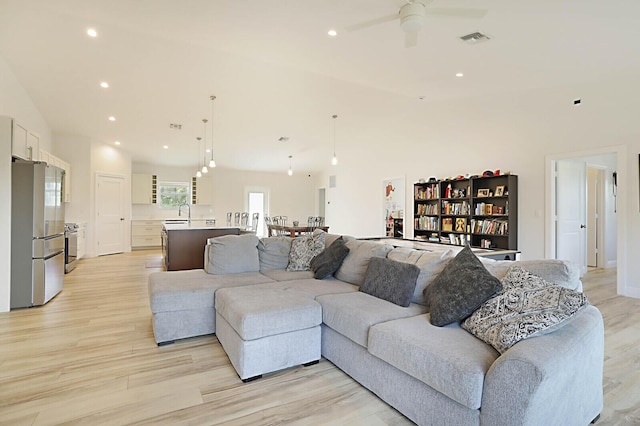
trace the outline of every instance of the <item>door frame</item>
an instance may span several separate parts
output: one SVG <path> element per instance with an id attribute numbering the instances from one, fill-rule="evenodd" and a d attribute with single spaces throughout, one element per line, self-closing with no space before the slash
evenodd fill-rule
<path id="1" fill-rule="evenodd" d="M 270 208 L 270 187 L 250 186 L 246 186 L 244 189 L 244 211 L 249 212 L 249 193 L 264 193 L 263 206 L 263 217 L 258 219 L 264 224 L 264 216 L 270 216 L 269 208 Z M 268 232 L 265 228 L 265 235 L 268 236 Z M 251 221 L 251 216 L 248 220 Z"/>
<path id="2" fill-rule="evenodd" d="M 617 206 L 617 232 L 616 236 L 617 256 L 617 294 L 626 295 L 627 269 L 627 254 L 625 248 L 627 244 L 627 171 L 627 147 L 623 145 L 615 146 L 589 150 L 547 155 L 545 157 L 545 259 L 556 259 L 556 177 L 555 173 L 557 161 L 572 158 L 611 154 L 616 154 L 618 179 Z"/>
<path id="3" fill-rule="evenodd" d="M 122 240 L 123 242 L 123 253 L 130 251 L 130 240 L 127 244 L 127 229 L 130 228 L 130 208 L 127 210 L 127 198 L 126 191 L 128 182 L 126 176 L 118 174 L 101 172 L 96 172 L 94 176 L 94 222 L 93 245 L 93 251 L 96 256 L 100 256 L 98 248 L 98 209 L 99 211 L 98 200 L 99 191 L 98 189 L 100 178 L 104 177 L 122 179 L 123 183 L 123 191 L 124 189 L 122 200 L 124 221 L 123 226 Z"/>

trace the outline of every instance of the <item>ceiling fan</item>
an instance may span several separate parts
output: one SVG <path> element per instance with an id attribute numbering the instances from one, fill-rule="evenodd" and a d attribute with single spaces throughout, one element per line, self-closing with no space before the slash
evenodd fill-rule
<path id="1" fill-rule="evenodd" d="M 397 13 L 366 21 L 347 27 L 346 31 L 354 31 L 363 29 L 383 23 L 399 19 L 401 28 L 405 33 L 405 47 L 415 47 L 417 44 L 417 38 L 418 32 L 424 25 L 426 15 L 433 16 L 460 17 L 469 18 L 480 18 L 486 15 L 487 10 L 483 9 L 440 8 L 427 7 L 433 0 L 409 0 L 406 4 L 402 5 Z"/>

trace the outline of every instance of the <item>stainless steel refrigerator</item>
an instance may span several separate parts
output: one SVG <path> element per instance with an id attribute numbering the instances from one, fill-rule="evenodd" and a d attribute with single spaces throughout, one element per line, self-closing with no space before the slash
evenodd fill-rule
<path id="1" fill-rule="evenodd" d="M 10 305 L 11 309 L 44 305 L 62 290 L 64 275 L 64 205 L 62 201 L 62 188 L 63 170 L 43 162 L 28 162 L 15 159 L 12 164 L 11 263 L 11 294 Z"/>

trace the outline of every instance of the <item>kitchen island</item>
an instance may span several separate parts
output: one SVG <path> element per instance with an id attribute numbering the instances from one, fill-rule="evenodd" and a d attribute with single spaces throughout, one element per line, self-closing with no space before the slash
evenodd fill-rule
<path id="1" fill-rule="evenodd" d="M 204 268 L 204 249 L 209 238 L 225 235 L 239 235 L 241 230 L 237 227 L 218 227 L 204 220 L 180 221 L 163 222 L 162 233 L 162 245 L 164 264 L 167 271 L 198 269 Z"/>

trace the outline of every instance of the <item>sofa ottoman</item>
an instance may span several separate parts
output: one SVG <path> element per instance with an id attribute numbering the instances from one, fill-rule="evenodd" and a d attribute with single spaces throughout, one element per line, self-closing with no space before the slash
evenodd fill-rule
<path id="1" fill-rule="evenodd" d="M 216 335 L 241 379 L 246 382 L 260 377 L 264 374 L 301 364 L 310 365 L 318 362 L 321 356 L 321 333 L 322 313 L 321 306 L 311 298 L 297 292 L 285 289 L 267 288 L 257 285 L 249 287 L 223 288 L 216 292 L 215 306 L 216 316 Z"/>

